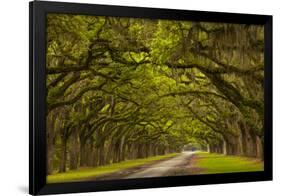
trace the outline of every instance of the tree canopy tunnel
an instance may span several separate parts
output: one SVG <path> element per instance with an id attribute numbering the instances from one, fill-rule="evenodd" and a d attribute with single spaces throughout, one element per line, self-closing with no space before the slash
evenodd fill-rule
<path id="1" fill-rule="evenodd" d="M 263 158 L 263 77 L 263 27 L 255 25 L 232 24 L 124 18 L 55 14 L 48 14 L 47 19 L 47 146 L 48 175 L 55 171 L 64 172 L 68 169 L 75 169 L 86 166 L 94 167 L 122 161 L 128 159 L 134 159 L 181 151 L 186 145 L 195 144 L 212 152 Z"/>

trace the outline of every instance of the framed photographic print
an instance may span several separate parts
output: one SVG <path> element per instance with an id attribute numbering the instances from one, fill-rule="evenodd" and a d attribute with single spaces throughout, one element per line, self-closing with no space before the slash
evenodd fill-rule
<path id="1" fill-rule="evenodd" d="M 272 16 L 147 8 L 35 1 L 30 4 L 30 194 L 46 194 L 113 190 L 224 183 L 272 180 Z"/>

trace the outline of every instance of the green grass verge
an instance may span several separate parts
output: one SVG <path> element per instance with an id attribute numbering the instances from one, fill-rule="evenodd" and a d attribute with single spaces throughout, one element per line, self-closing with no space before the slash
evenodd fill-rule
<path id="1" fill-rule="evenodd" d="M 102 166 L 91 168 L 81 168 L 77 170 L 68 171 L 64 173 L 58 173 L 50 175 L 47 176 L 47 183 L 59 183 L 64 182 L 81 181 L 93 178 L 99 176 L 116 172 L 121 170 L 139 166 L 146 164 L 151 163 L 155 161 L 172 157 L 173 157 L 179 154 L 177 153 L 174 153 L 170 154 L 151 157 L 143 159 L 141 159 L 129 160 L 118 163 Z"/>
<path id="2" fill-rule="evenodd" d="M 264 170 L 264 166 L 263 162 L 257 159 L 250 158 L 239 156 L 228 156 L 220 154 L 211 153 L 203 152 L 198 152 L 196 157 L 195 166 L 202 170 L 203 171 L 199 173 L 207 174 L 220 173 L 226 173 L 243 172 L 262 171 Z"/>

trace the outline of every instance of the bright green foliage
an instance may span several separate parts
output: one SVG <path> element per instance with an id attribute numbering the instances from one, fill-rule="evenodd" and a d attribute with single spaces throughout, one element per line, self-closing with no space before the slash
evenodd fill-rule
<path id="1" fill-rule="evenodd" d="M 96 167 L 120 162 L 125 160 L 142 158 L 180 151 L 188 144 L 194 144 L 203 149 L 226 154 L 239 154 L 263 158 L 263 69 L 263 27 L 255 25 L 209 23 L 201 22 L 156 20 L 146 19 L 54 14 L 47 14 L 47 61 L 46 65 L 47 77 L 47 134 L 48 156 L 48 174 L 61 173 L 87 166 Z"/>

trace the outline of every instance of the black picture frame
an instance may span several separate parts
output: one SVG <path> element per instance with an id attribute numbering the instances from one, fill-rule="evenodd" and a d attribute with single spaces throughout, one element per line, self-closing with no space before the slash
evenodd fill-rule
<path id="1" fill-rule="evenodd" d="M 272 16 L 266 15 L 240 14 L 199 11 L 194 11 L 163 9 L 101 5 L 71 3 L 53 2 L 35 1 L 29 3 L 30 40 L 29 44 L 30 62 L 29 72 L 30 76 L 29 113 L 30 124 L 29 141 L 30 156 L 29 161 L 29 193 L 33 195 L 42 194 L 72 193 L 98 191 L 133 189 L 164 187 L 211 184 L 258 181 L 272 180 Z M 46 121 L 45 117 L 46 107 L 46 72 L 45 68 L 46 58 L 46 13 L 61 13 L 90 15 L 107 16 L 132 17 L 141 18 L 168 19 L 231 23 L 256 24 L 264 25 L 265 35 L 264 55 L 265 59 L 264 102 L 265 106 L 264 123 L 266 132 L 264 138 L 264 171 L 258 172 L 251 172 L 201 175 L 183 176 L 160 177 L 154 178 L 132 179 L 101 181 L 96 181 L 46 184 Z"/>

